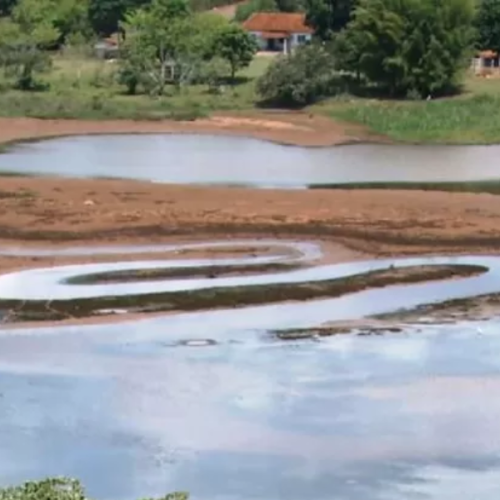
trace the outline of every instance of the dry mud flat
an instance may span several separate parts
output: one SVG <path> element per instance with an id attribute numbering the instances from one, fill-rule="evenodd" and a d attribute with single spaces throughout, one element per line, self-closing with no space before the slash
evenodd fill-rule
<path id="1" fill-rule="evenodd" d="M 497 253 L 500 241 L 500 197 L 487 194 L 453 193 L 395 190 L 332 190 L 296 191 L 174 186 L 121 180 L 77 180 L 48 178 L 2 177 L 0 189 L 0 242 L 12 245 L 45 245 L 158 243 L 170 239 L 194 239 L 233 238 L 247 235 L 265 237 L 289 237 L 303 239 L 318 239 L 345 244 L 350 248 L 368 255 L 394 256 L 439 253 Z"/>
<path id="2" fill-rule="evenodd" d="M 207 188 L 174 186 L 119 180 L 78 180 L 47 178 L 3 177 L 0 192 L 0 243 L 6 247 L 46 247 L 55 249 L 74 246 L 135 245 L 197 241 L 227 240 L 229 244 L 236 238 L 280 238 L 321 241 L 326 254 L 325 261 L 332 263 L 371 259 L 376 257 L 442 254 L 497 254 L 500 241 L 500 196 L 478 194 L 405 191 L 381 191 L 317 190 L 311 191 L 251 190 L 232 188 Z M 105 256 L 0 256 L 0 273 L 29 268 L 106 261 L 171 258 L 173 255 L 123 254 L 117 249 L 117 254 Z M 419 278 L 414 272 L 410 280 L 405 273 L 379 282 L 381 278 L 358 284 L 356 290 L 392 283 L 442 279 L 441 273 L 451 270 L 435 269 L 429 276 L 426 270 Z M 193 251 L 183 254 L 184 258 L 195 258 L 252 255 L 257 249 L 247 248 L 224 252 L 219 249 Z M 44 307 L 43 317 L 70 321 L 90 315 L 54 309 L 47 315 Z M 296 287 L 294 293 L 280 291 L 277 296 L 286 299 L 304 300 L 312 295 Z M 459 304 L 462 316 L 476 303 L 474 299 Z M 340 288 L 353 291 L 351 282 L 335 285 L 337 296 Z M 316 290 L 312 296 L 326 296 L 326 291 Z M 488 313 L 493 314 L 497 308 L 491 306 L 491 299 L 488 303 Z M 441 319 L 449 309 L 443 308 L 436 314 Z M 24 319 L 36 320 L 40 316 L 28 314 Z M 393 317 L 391 323 L 406 320 L 401 317 Z M 249 301 L 241 296 L 238 303 L 243 304 Z M 218 307 L 215 302 L 203 307 Z M 417 319 L 423 315 L 423 311 L 412 318 Z M 479 306 L 480 316 L 485 309 Z"/>

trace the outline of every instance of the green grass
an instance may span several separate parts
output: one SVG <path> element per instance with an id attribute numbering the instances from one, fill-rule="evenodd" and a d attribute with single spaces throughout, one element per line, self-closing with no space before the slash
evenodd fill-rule
<path id="1" fill-rule="evenodd" d="M 249 67 L 240 72 L 236 86 L 226 85 L 221 94 L 210 93 L 207 85 L 191 85 L 179 91 L 168 87 L 165 96 L 156 99 L 146 95 L 126 96 L 116 81 L 117 63 L 104 61 L 75 54 L 54 56 L 52 70 L 42 77 L 49 86 L 49 90 L 40 92 L 22 92 L 11 90 L 8 82 L 0 76 L 0 116 L 15 117 L 25 116 L 43 118 L 113 119 L 155 120 L 166 119 L 194 119 L 207 116 L 215 112 L 256 110 L 257 105 L 255 87 L 256 81 L 273 61 L 273 57 L 257 55 Z M 468 75 L 464 91 L 460 96 L 428 101 L 403 101 L 361 98 L 343 95 L 310 107 L 307 112 L 325 114 L 335 119 L 366 126 L 370 131 L 396 141 L 416 143 L 483 144 L 500 143 L 500 114 L 495 111 L 500 108 L 500 79 L 483 79 Z"/>
<path id="2" fill-rule="evenodd" d="M 240 73 L 238 82 L 234 87 L 226 85 L 223 92 L 217 95 L 210 93 L 207 85 L 194 85 L 178 90 L 168 87 L 165 95 L 156 99 L 146 95 L 129 96 L 124 94 L 124 88 L 119 86 L 116 81 L 117 63 L 82 57 L 71 57 L 55 56 L 52 71 L 42 76 L 42 80 L 49 85 L 49 90 L 37 92 L 25 92 L 10 90 L 8 81 L 0 76 L 0 116 L 9 117 L 27 116 L 41 118 L 114 119 L 144 119 L 148 120 L 171 119 L 193 119 L 206 116 L 215 111 L 246 110 L 255 108 L 255 80 L 265 69 L 270 62 L 270 57 L 256 57 L 250 66 Z"/>
<path id="3" fill-rule="evenodd" d="M 395 190 L 399 189 L 404 190 L 434 191 L 457 192 L 480 193 L 486 193 L 500 195 L 500 180 L 488 180 L 486 181 L 456 182 L 372 182 L 360 183 L 311 185 L 309 189 L 313 190 L 322 189 L 335 189 L 339 190 L 352 189 L 360 190 L 361 189 L 388 189 Z"/>
<path id="4" fill-rule="evenodd" d="M 372 131 L 397 141 L 417 143 L 456 144 L 487 144 L 500 142 L 500 115 L 496 111 L 500 106 L 500 79 L 487 80 L 469 76 L 466 81 L 464 93 L 458 96 L 427 101 L 403 101 L 374 99 L 346 98 L 328 101 L 312 108 L 316 112 L 326 113 L 334 118 L 365 125 Z"/>
<path id="5" fill-rule="evenodd" d="M 28 321 L 52 321 L 91 317 L 99 314 L 102 309 L 125 309 L 130 313 L 139 313 L 205 310 L 219 308 L 235 308 L 244 306 L 276 303 L 286 301 L 302 301 L 328 297 L 332 298 L 370 288 L 380 288 L 396 284 L 406 284 L 450 278 L 452 276 L 468 276 L 485 271 L 482 266 L 420 266 L 397 270 L 392 269 L 378 270 L 336 279 L 330 279 L 318 282 L 302 282 L 289 284 L 252 285 L 235 288 L 222 286 L 211 289 L 142 295 L 114 296 L 84 299 L 56 300 L 50 301 L 50 308 L 47 301 L 28 301 L 8 300 L 0 301 L 0 312 L 4 319 L 4 323 Z M 93 282 L 99 282 L 104 276 L 93 276 L 89 279 Z M 125 278 L 139 278 L 136 273 Z M 108 273 L 105 277 L 116 279 L 117 275 L 112 276 Z"/>

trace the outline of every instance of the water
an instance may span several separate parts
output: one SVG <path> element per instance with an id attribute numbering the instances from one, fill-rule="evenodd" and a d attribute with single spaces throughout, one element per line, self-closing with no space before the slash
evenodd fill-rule
<path id="1" fill-rule="evenodd" d="M 0 171 L 80 177 L 123 177 L 156 182 L 176 183 L 239 185 L 298 188 L 314 185 L 357 182 L 436 181 L 467 181 L 499 179 L 498 157 L 500 146 L 456 146 L 358 145 L 329 148 L 302 148 L 278 145 L 251 139 L 186 135 L 113 135 L 63 138 L 14 146 L 8 154 L 0 155 Z"/>
<path id="2" fill-rule="evenodd" d="M 92 497 L 113 500 L 129 500 L 176 490 L 189 490 L 194 500 L 260 499 L 379 500 L 455 500 L 459 497 L 497 500 L 500 468 L 500 401 L 492 396 L 500 390 L 500 340 L 497 320 L 444 326 L 408 327 L 404 332 L 385 336 L 361 337 L 347 335 L 315 341 L 279 342 L 267 333 L 272 328 L 311 327 L 332 319 L 344 319 L 457 296 L 499 291 L 500 258 L 490 257 L 443 257 L 324 266 L 313 266 L 321 251 L 311 243 L 234 242 L 234 246 L 276 245 L 276 254 L 242 259 L 229 259 L 230 263 L 307 262 L 312 266 L 304 270 L 233 278 L 154 281 L 157 290 L 214 287 L 230 283 L 291 282 L 348 275 L 376 268 L 422 264 L 481 264 L 488 269 L 479 277 L 362 292 L 336 299 L 181 314 L 106 325 L 80 325 L 14 330 L 0 329 L 0 485 L 51 475 L 77 476 L 84 481 Z M 105 295 L 116 292 L 121 285 L 77 285 L 64 283 L 68 278 L 96 271 L 94 264 L 23 272 L 0 277 L 0 297 L 33 298 L 42 291 L 45 298 Z M 164 267 L 206 265 L 206 261 L 169 261 Z M 147 283 L 129 283 L 128 293 L 142 293 Z M 173 245 L 146 248 L 151 252 L 181 249 Z M 98 265 L 100 271 L 123 267 L 120 263 Z M 117 248 L 94 248 L 95 253 L 109 254 Z M 89 248 L 74 248 L 71 255 L 86 254 Z M 127 247 L 127 252 L 145 253 L 142 247 Z M 228 264 L 228 259 L 212 259 L 209 264 Z M 24 254 L 49 253 L 26 248 Z M 142 268 L 147 263 L 125 263 Z M 226 241 L 213 246 L 229 246 Z"/>
<path id="3" fill-rule="evenodd" d="M 475 325 L 450 326 L 383 337 L 343 336 L 322 341 L 287 344 L 266 342 L 250 332 L 209 347 L 170 347 L 163 342 L 173 333 L 167 321 L 148 321 L 140 323 L 80 328 L 73 335 L 64 328 L 46 330 L 45 335 L 35 336 L 20 332 L 0 338 L 0 376 L 0 483 L 7 483 L 47 475 L 63 474 L 82 478 L 91 496 L 113 500 L 132 499 L 178 489 L 190 490 L 194 499 L 291 499 L 400 500 L 475 498 L 494 500 L 498 498 L 500 403 L 494 395 L 500 388 L 499 366 L 500 342 L 497 324 L 481 323 L 483 333 L 479 342 Z M 138 343 L 140 331 L 149 334 Z"/>

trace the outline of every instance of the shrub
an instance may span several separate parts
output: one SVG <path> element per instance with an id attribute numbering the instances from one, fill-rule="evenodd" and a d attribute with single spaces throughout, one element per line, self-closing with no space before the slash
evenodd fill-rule
<path id="1" fill-rule="evenodd" d="M 310 44 L 298 48 L 291 56 L 279 56 L 269 67 L 266 72 L 257 82 L 257 91 L 262 100 L 268 104 L 293 107 L 306 105 L 337 92 L 339 79 L 334 69 L 334 61 L 332 56 L 322 45 Z"/>

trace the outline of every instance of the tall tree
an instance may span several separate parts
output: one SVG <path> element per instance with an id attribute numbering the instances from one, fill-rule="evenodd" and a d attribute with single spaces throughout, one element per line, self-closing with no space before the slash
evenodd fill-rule
<path id="1" fill-rule="evenodd" d="M 274 12 L 278 10 L 277 4 L 275 0 L 250 0 L 247 2 L 243 2 L 238 5 L 235 14 L 235 20 L 241 23 L 248 19 L 251 15 L 257 12 Z"/>
<path id="2" fill-rule="evenodd" d="M 87 40 L 91 35 L 92 31 L 88 17 L 89 4 L 89 0 L 52 0 L 54 15 L 54 25 L 60 33 L 61 38 L 60 42 L 64 42 L 69 36 L 78 36 Z"/>
<path id="3" fill-rule="evenodd" d="M 150 3 L 150 0 L 89 0 L 88 13 L 90 23 L 95 33 L 99 35 L 106 36 L 113 34 L 118 30 L 120 22 L 124 20 L 127 12 L 133 10 Z"/>
<path id="4" fill-rule="evenodd" d="M 456 84 L 461 71 L 468 62 L 473 41 L 474 0 L 360 0 L 352 20 L 336 40 L 336 49 L 338 62 L 341 69 L 357 73 L 388 91 L 392 96 L 410 93 L 424 97 L 445 92 Z"/>
<path id="5" fill-rule="evenodd" d="M 305 0 L 306 20 L 307 24 L 313 28 L 317 37 L 322 40 L 330 40 L 335 32 L 339 31 L 345 27 L 349 21 L 357 0 Z"/>
<path id="6" fill-rule="evenodd" d="M 0 16 L 2 17 L 10 15 L 11 12 L 17 2 L 17 0 L 0 0 Z"/>
<path id="7" fill-rule="evenodd" d="M 258 46 L 253 36 L 247 32 L 237 24 L 231 23 L 223 30 L 218 35 L 215 44 L 215 50 L 218 55 L 229 63 L 231 74 L 231 80 L 234 84 L 235 76 L 237 71 L 249 66 L 254 56 L 258 49 Z"/>
<path id="8" fill-rule="evenodd" d="M 477 36 L 477 43 L 479 49 L 486 50 L 492 50 L 500 52 L 500 0 L 480 0 L 477 12 L 476 20 Z"/>
<path id="9" fill-rule="evenodd" d="M 11 17 L 0 20 L 0 59 L 7 72 L 15 77 L 17 87 L 22 90 L 28 90 L 36 88 L 35 73 L 45 70 L 50 64 L 50 58 L 42 49 L 51 45 L 57 40 L 60 34 L 54 26 L 54 21 L 51 0 L 20 0 L 11 13 Z"/>
<path id="10" fill-rule="evenodd" d="M 178 87 L 193 78 L 201 62 L 212 57 L 214 53 L 216 35 L 229 22 L 221 16 L 209 13 L 192 14 L 186 1 L 182 0 L 153 0 L 150 6 L 128 14 L 123 25 L 125 33 L 124 56 L 121 60 L 120 80 L 128 87 L 129 92 L 133 93 L 140 82 L 151 94 L 162 95 L 168 82 L 172 82 Z"/>

